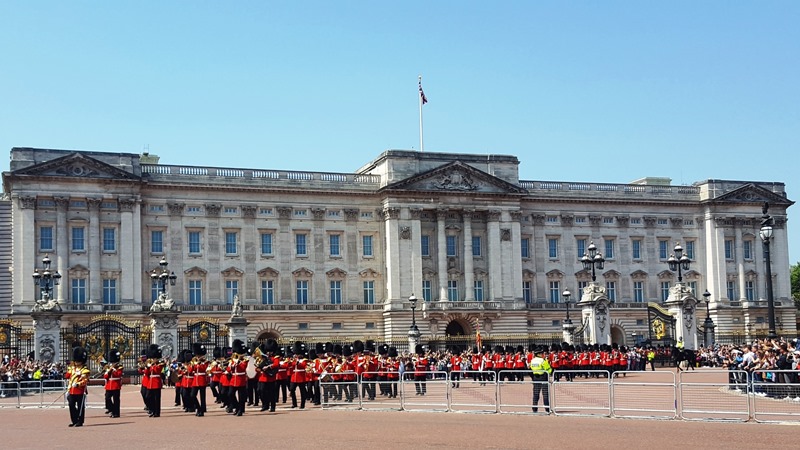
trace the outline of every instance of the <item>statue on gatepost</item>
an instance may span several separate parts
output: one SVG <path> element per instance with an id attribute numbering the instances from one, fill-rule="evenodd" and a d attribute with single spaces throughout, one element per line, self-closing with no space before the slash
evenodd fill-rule
<path id="1" fill-rule="evenodd" d="M 36 300 L 31 312 L 60 312 L 63 310 L 55 299 L 50 297 L 49 292 L 43 291 L 40 299 Z"/>
<path id="2" fill-rule="evenodd" d="M 150 311 L 153 312 L 172 312 L 177 311 L 177 306 L 174 301 L 165 292 L 161 292 L 151 306 Z"/>
<path id="3" fill-rule="evenodd" d="M 238 318 L 242 318 L 243 316 L 243 311 L 242 304 L 239 298 L 238 294 L 234 295 L 233 302 L 232 310 L 231 319 Z"/>

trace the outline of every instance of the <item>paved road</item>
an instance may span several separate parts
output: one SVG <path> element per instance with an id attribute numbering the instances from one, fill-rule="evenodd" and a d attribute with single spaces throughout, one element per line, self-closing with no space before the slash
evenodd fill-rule
<path id="1" fill-rule="evenodd" d="M 249 448 L 261 446 L 297 449 L 314 448 L 329 450 L 374 447 L 378 449 L 529 449 L 546 442 L 548 448 L 593 449 L 652 447 L 656 450 L 693 447 L 731 449 L 780 447 L 789 448 L 800 433 L 800 423 L 771 424 L 639 419 L 624 419 L 506 414 L 382 411 L 324 410 L 314 407 L 300 411 L 280 404 L 277 413 L 262 413 L 252 409 L 242 417 L 231 416 L 212 404 L 206 417 L 198 418 L 172 406 L 173 390 L 165 388 L 162 398 L 164 407 L 161 418 L 148 418 L 142 408 L 137 386 L 126 386 L 123 392 L 123 417 L 116 419 L 106 418 L 101 407 L 102 388 L 92 388 L 85 427 L 68 429 L 69 414 L 66 409 L 56 407 L 51 409 L 2 407 L 0 413 L 3 433 L 0 444 L 4 448 L 22 449 L 33 448 L 107 448 L 180 449 Z M 700 392 L 692 391 L 691 396 L 704 404 L 737 401 L 747 397 L 713 387 Z M 632 407 L 671 405 L 671 399 L 665 403 L 650 385 L 645 396 L 630 385 L 628 398 Z M 479 386 L 464 384 L 453 396 L 471 402 L 484 398 Z M 593 399 L 587 386 L 574 386 L 570 383 L 559 388 L 563 397 L 575 389 L 582 405 Z M 520 393 L 509 397 L 519 399 L 520 411 L 530 398 L 530 386 L 519 386 Z M 726 381 L 721 375 L 699 372 L 691 376 L 703 381 Z M 659 375 L 672 379 L 668 373 L 626 377 L 628 382 L 656 379 Z M 428 395 L 436 395 L 437 388 L 432 385 Z M 56 399 L 57 393 L 47 393 L 48 399 Z M 602 403 L 603 395 L 597 395 L 596 400 Z"/>

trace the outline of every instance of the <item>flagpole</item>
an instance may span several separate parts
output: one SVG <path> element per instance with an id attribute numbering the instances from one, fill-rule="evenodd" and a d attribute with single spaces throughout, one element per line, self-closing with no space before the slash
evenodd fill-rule
<path id="1" fill-rule="evenodd" d="M 422 109 L 424 96 L 421 85 L 421 80 L 422 78 L 420 74 L 418 78 L 419 80 L 419 89 L 420 91 L 418 96 L 419 98 L 419 125 L 420 133 L 419 131 L 420 141 L 420 152 L 424 152 L 423 128 L 423 113 Z"/>

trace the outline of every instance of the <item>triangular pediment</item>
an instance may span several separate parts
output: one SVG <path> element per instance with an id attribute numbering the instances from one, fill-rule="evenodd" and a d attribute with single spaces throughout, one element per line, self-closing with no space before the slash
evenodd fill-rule
<path id="1" fill-rule="evenodd" d="M 775 205 L 790 206 L 793 202 L 784 197 L 769 190 L 752 183 L 750 183 L 719 196 L 709 201 L 712 203 L 725 203 L 729 204 L 734 203 L 763 204 L 765 201 Z"/>
<path id="2" fill-rule="evenodd" d="M 525 189 L 496 177 L 459 161 L 455 161 L 386 186 L 380 191 L 437 191 L 491 194 L 527 194 Z"/>
<path id="3" fill-rule="evenodd" d="M 92 178 L 109 179 L 140 180 L 138 176 L 81 153 L 75 152 L 62 157 L 57 158 L 38 164 L 13 171 L 13 175 L 22 175 L 52 177 Z"/>

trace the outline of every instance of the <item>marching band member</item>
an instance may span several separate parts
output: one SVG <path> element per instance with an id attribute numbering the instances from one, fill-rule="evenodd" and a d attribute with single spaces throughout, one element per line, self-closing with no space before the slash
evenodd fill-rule
<path id="1" fill-rule="evenodd" d="M 221 350 L 219 347 L 215 347 L 212 352 L 214 360 L 210 368 L 211 379 L 210 382 L 210 390 L 215 400 L 214 403 L 217 404 L 221 403 L 219 389 L 223 372 L 220 366 Z"/>
<path id="2" fill-rule="evenodd" d="M 232 376 L 230 382 L 230 387 L 232 391 L 230 395 L 236 416 L 241 416 L 244 414 L 247 401 L 247 362 L 246 348 L 244 348 L 242 341 L 237 339 L 233 343 L 233 352 L 229 366 Z"/>
<path id="3" fill-rule="evenodd" d="M 85 410 L 86 390 L 89 379 L 90 372 L 85 366 L 87 359 L 87 353 L 85 349 L 81 347 L 74 347 L 72 354 L 72 363 L 65 374 L 65 379 L 69 380 L 67 396 L 71 421 L 68 427 L 82 427 L 85 419 Z"/>
<path id="4" fill-rule="evenodd" d="M 192 364 L 193 380 L 191 395 L 191 399 L 195 407 L 197 417 L 203 417 L 207 410 L 206 399 L 206 389 L 209 383 L 208 375 L 209 365 L 205 357 L 207 353 L 205 346 L 195 343 L 193 352 L 197 360 Z"/>
<path id="5" fill-rule="evenodd" d="M 414 366 L 414 377 L 415 381 L 416 395 L 425 396 L 427 389 L 426 383 L 428 366 L 429 362 L 423 346 L 418 343 L 415 348 L 415 356 L 413 360 Z"/>
<path id="6" fill-rule="evenodd" d="M 143 350 L 138 363 L 138 373 L 140 376 L 141 381 L 140 392 L 141 396 L 144 406 L 144 410 L 149 413 L 149 406 L 147 398 L 147 392 L 149 388 L 149 378 L 146 373 L 147 371 L 146 363 L 147 359 L 147 350 Z"/>
<path id="7" fill-rule="evenodd" d="M 108 363 L 104 371 L 103 378 L 106 380 L 105 385 L 105 394 L 106 408 L 110 417 L 115 418 L 120 417 L 120 395 L 122 384 L 123 367 L 120 363 L 120 351 L 113 349 L 109 352 Z"/>
<path id="8" fill-rule="evenodd" d="M 152 343 L 148 355 L 149 358 L 146 365 L 145 375 L 148 379 L 147 400 L 149 411 L 149 417 L 160 417 L 161 407 L 161 391 L 163 383 L 162 374 L 164 366 L 161 360 L 162 356 L 162 352 L 158 345 Z"/>
<path id="9" fill-rule="evenodd" d="M 298 408 L 296 393 L 296 390 L 299 389 L 301 398 L 300 409 L 304 409 L 307 397 L 306 380 L 306 370 L 308 362 L 306 359 L 305 351 L 305 344 L 301 342 L 295 342 L 293 349 L 295 356 L 290 383 L 290 391 L 292 403 L 292 408 Z"/>
<path id="10" fill-rule="evenodd" d="M 194 370 L 193 365 L 195 360 L 194 359 L 192 351 L 187 349 L 188 350 L 184 350 L 184 356 L 183 358 L 184 362 L 182 372 L 183 374 L 181 388 L 182 396 L 184 407 L 183 412 L 196 413 L 196 402 L 192 395 L 192 391 L 194 383 Z"/>
<path id="11" fill-rule="evenodd" d="M 283 349 L 279 349 L 282 353 L 278 367 L 278 370 L 276 378 L 280 396 L 282 397 L 282 403 L 287 403 L 288 388 L 290 381 L 290 358 L 291 348 L 288 346 Z"/>
<path id="12" fill-rule="evenodd" d="M 388 347 L 388 357 L 386 362 L 387 380 L 389 382 L 388 389 L 388 398 L 397 398 L 399 378 L 399 367 L 398 352 L 395 347 Z"/>

